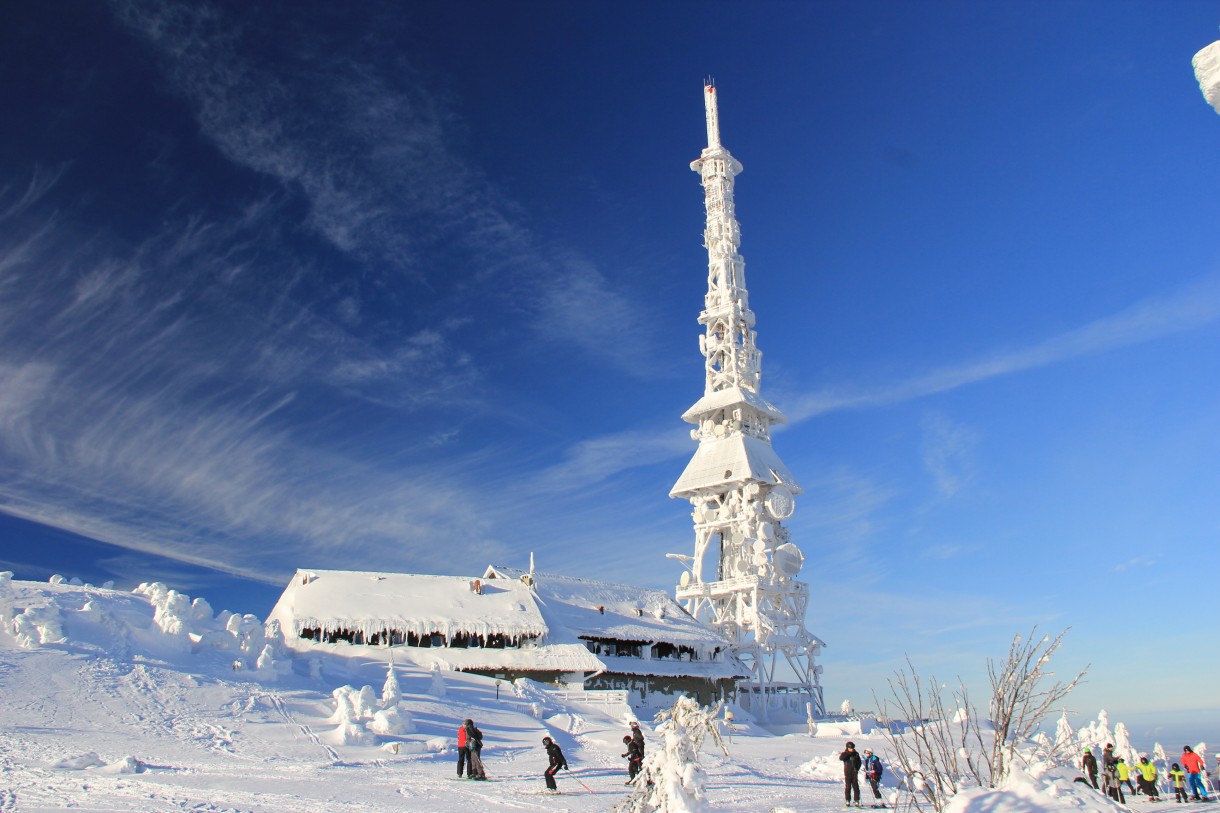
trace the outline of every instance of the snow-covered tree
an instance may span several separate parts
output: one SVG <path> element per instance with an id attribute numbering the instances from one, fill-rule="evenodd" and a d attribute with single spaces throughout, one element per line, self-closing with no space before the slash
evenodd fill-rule
<path id="1" fill-rule="evenodd" d="M 1158 772 L 1158 777 L 1161 781 L 1162 785 L 1162 789 L 1168 791 L 1169 787 L 1167 783 L 1168 775 L 1169 761 L 1166 753 L 1161 743 L 1155 742 L 1152 756 L 1152 761 Z"/>
<path id="2" fill-rule="evenodd" d="M 431 674 L 431 680 L 429 692 L 432 696 L 439 698 L 445 697 L 447 693 L 447 689 L 442 670 L 439 663 L 433 663 L 430 670 Z"/>
<path id="3" fill-rule="evenodd" d="M 722 705 L 702 707 L 694 700 L 684 695 L 677 699 L 673 707 L 657 715 L 657 733 L 662 737 L 662 746 L 647 756 L 635 783 L 634 790 L 614 809 L 623 813 L 702 813 L 708 809 L 705 790 L 706 774 L 699 762 L 699 752 L 705 737 L 710 736 L 723 753 L 728 754 L 716 720 Z"/>
<path id="4" fill-rule="evenodd" d="M 919 809 L 926 805 L 940 813 L 963 786 L 998 787 L 1015 767 L 1038 755 L 1025 748 L 1049 712 L 1083 679 L 1084 671 L 1066 683 L 1054 679 L 1048 666 L 1064 635 L 1037 637 L 1036 628 L 1027 636 L 1015 636 L 1004 661 L 987 661 L 991 693 L 986 716 L 979 714 L 963 684 L 947 698 L 947 688 L 935 679 L 923 680 L 908 659 L 908 669 L 899 670 L 889 682 L 892 697 L 881 704 L 888 718 L 912 722 L 909 732 L 901 735 L 883 728 L 882 735 L 890 746 L 895 764 L 912 791 L 911 804 Z"/>
<path id="5" fill-rule="evenodd" d="M 1128 765 L 1134 765 L 1138 764 L 1138 753 L 1135 748 L 1131 744 L 1127 727 L 1121 721 L 1115 725 L 1113 742 L 1115 746 L 1114 751 L 1115 755 L 1124 759 Z"/>
<path id="6" fill-rule="evenodd" d="M 844 699 L 840 706 L 840 713 L 844 715 L 849 715 L 853 712 L 853 707 L 852 702 L 848 699 Z"/>
<path id="7" fill-rule="evenodd" d="M 1110 728 L 1108 713 L 1105 709 L 1101 709 L 1098 714 L 1095 730 L 1095 735 L 1098 740 L 1098 744 L 1104 748 L 1104 745 L 1114 743 L 1114 736 Z"/>
<path id="8" fill-rule="evenodd" d="M 1068 718 L 1067 710 L 1065 709 L 1057 723 L 1053 749 L 1058 758 L 1069 761 L 1073 758 L 1075 749 L 1074 745 L 1075 733 Z"/>
<path id="9" fill-rule="evenodd" d="M 386 709 L 396 706 L 399 702 L 401 698 L 401 691 L 397 677 L 392 659 L 387 667 L 387 672 L 381 695 L 381 708 Z"/>

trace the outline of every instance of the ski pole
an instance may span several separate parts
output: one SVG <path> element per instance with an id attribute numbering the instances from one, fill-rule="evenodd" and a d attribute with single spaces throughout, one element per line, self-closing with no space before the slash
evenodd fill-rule
<path id="1" fill-rule="evenodd" d="M 595 795 L 591 788 L 588 786 L 573 773 L 569 771 L 569 775 L 574 779 L 588 792 Z"/>

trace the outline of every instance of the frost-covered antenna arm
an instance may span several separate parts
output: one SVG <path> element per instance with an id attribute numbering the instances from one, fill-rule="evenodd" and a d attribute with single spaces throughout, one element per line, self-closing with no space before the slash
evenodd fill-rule
<path id="1" fill-rule="evenodd" d="M 712 150 L 721 147 L 718 116 L 718 106 L 715 86 L 713 80 L 709 79 L 706 82 L 704 95 L 708 148 Z"/>

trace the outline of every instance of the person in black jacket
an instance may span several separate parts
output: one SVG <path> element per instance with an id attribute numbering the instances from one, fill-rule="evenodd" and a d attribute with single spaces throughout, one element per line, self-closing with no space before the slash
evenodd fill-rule
<path id="1" fill-rule="evenodd" d="M 856 752 L 854 742 L 848 741 L 839 758 L 843 762 L 845 786 L 845 807 L 852 807 L 854 793 L 854 803 L 856 807 L 861 807 L 860 796 L 859 773 L 862 762 L 860 755 Z"/>
<path id="2" fill-rule="evenodd" d="M 1086 774 L 1094 789 L 1099 789 L 1098 780 L 1098 766 L 1096 757 L 1091 753 L 1091 749 L 1085 747 L 1082 762 L 1082 767 Z"/>
<path id="3" fill-rule="evenodd" d="M 623 741 L 627 749 L 621 756 L 627 758 L 628 764 L 629 779 L 625 784 L 631 785 L 640 771 L 643 759 L 643 748 L 642 741 L 634 740 L 632 736 L 628 735 L 623 737 Z"/>
<path id="4" fill-rule="evenodd" d="M 481 757 L 481 751 L 483 744 L 483 734 L 474 724 L 472 720 L 467 720 L 465 724 L 466 730 L 466 740 L 469 751 L 469 775 L 471 779 L 480 780 L 486 780 L 486 774 Z"/>
<path id="5" fill-rule="evenodd" d="M 554 776 L 560 769 L 569 769 L 566 760 L 559 746 L 549 737 L 544 737 L 542 742 L 545 747 L 549 760 L 549 764 L 544 774 L 547 790 L 558 791 Z"/>

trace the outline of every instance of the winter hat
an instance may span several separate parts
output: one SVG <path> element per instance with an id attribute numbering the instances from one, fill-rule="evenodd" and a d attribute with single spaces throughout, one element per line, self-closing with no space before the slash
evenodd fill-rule
<path id="1" fill-rule="evenodd" d="M 632 739 L 630 735 L 625 735 L 623 738 L 623 742 L 626 743 L 630 743 Z"/>
<path id="2" fill-rule="evenodd" d="M 634 720 L 630 722 L 630 727 L 634 728 L 638 728 L 639 726 L 639 722 Z"/>
<path id="3" fill-rule="evenodd" d="M 1091 749 L 1089 748 L 1085 748 L 1084 751 L 1085 754 L 1089 754 L 1091 753 Z"/>
<path id="4" fill-rule="evenodd" d="M 848 748 L 853 748 L 854 750 L 854 742 L 850 741 L 849 740 L 846 744 L 847 749 Z"/>
<path id="5" fill-rule="evenodd" d="M 551 744 L 553 740 L 549 737 L 544 737 L 542 740 L 543 744 Z"/>
<path id="6" fill-rule="evenodd" d="M 1183 746 L 1183 752 L 1191 752 L 1192 748 L 1189 746 Z"/>

